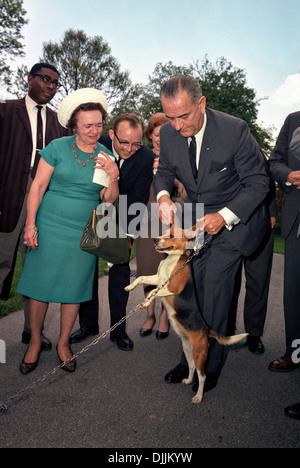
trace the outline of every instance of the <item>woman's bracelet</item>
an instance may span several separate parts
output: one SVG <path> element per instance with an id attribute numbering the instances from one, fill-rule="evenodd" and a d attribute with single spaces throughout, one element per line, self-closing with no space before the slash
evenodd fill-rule
<path id="1" fill-rule="evenodd" d="M 115 179 L 110 179 L 111 182 L 115 182 L 119 180 L 120 178 L 120 176 Z"/>
<path id="2" fill-rule="evenodd" d="M 26 227 L 25 225 L 24 230 L 24 231 L 28 231 L 34 229 L 36 231 L 38 231 L 38 228 L 36 226 L 30 227 Z"/>

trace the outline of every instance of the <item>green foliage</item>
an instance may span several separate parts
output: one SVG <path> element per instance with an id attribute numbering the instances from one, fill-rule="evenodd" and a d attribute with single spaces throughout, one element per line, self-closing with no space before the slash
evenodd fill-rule
<path id="1" fill-rule="evenodd" d="M 259 100 L 257 100 L 255 91 L 248 86 L 245 71 L 235 67 L 223 57 L 219 58 L 215 64 L 211 63 L 206 55 L 202 61 L 198 60 L 192 64 L 185 66 L 176 66 L 170 60 L 167 64 L 158 63 L 155 68 L 152 75 L 149 76 L 147 85 L 143 89 L 143 94 L 137 103 L 136 108 L 138 112 L 146 122 L 153 113 L 162 111 L 160 99 L 160 90 L 162 85 L 165 81 L 173 76 L 180 75 L 190 75 L 197 79 L 201 85 L 203 94 L 206 98 L 208 107 L 221 111 L 242 119 L 247 122 L 252 133 L 263 150 L 269 153 L 272 143 L 272 129 L 266 129 L 259 125 L 257 121 Z"/>
<path id="2" fill-rule="evenodd" d="M 242 119 L 247 122 L 252 133 L 264 151 L 269 154 L 273 144 L 271 128 L 265 128 L 257 122 L 259 101 L 265 98 L 257 99 L 255 91 L 247 85 L 246 72 L 234 66 L 223 57 L 219 58 L 213 65 L 206 56 L 187 65 L 177 65 L 170 61 L 164 64 L 160 62 L 156 65 L 146 84 L 133 84 L 128 71 L 122 72 L 116 59 L 112 56 L 110 47 L 101 36 L 89 37 L 82 31 L 77 31 L 70 29 L 65 32 L 62 41 L 44 43 L 42 56 L 40 60 L 54 64 L 60 72 L 60 81 L 63 85 L 51 102 L 52 107 L 57 107 L 62 98 L 74 90 L 86 87 L 94 87 L 102 90 L 106 96 L 109 104 L 110 114 L 113 119 L 122 112 L 133 112 L 140 116 L 145 125 L 151 115 L 162 110 L 160 98 L 160 90 L 163 83 L 172 76 L 181 75 L 191 75 L 200 82 L 208 107 L 224 112 Z M 20 97 L 26 93 L 28 69 L 24 66 L 16 71 L 15 88 L 9 90 Z"/>
<path id="3" fill-rule="evenodd" d="M 264 129 L 257 123 L 259 101 L 257 100 L 255 91 L 247 86 L 247 80 L 245 71 L 235 67 L 223 57 L 219 58 L 214 65 L 209 61 L 206 55 L 202 62 L 197 61 L 194 65 L 194 72 L 201 85 L 203 93 L 206 98 L 208 107 L 215 109 L 245 120 L 248 124 L 251 132 L 261 147 L 267 152 L 271 150 L 272 144 L 272 133 L 271 129 Z"/>
<path id="4" fill-rule="evenodd" d="M 10 85 L 10 74 L 11 70 L 7 60 L 17 56 L 24 56 L 24 47 L 21 41 L 23 37 L 21 34 L 22 27 L 29 21 L 25 18 L 26 12 L 23 8 L 23 1 L 9 0 L 2 0 L 0 4 L 0 80 Z"/>
<path id="5" fill-rule="evenodd" d="M 55 65 L 60 72 L 60 76 L 59 80 L 62 85 L 57 94 L 57 99 L 61 99 L 73 91 L 78 89 L 87 87 L 96 88 L 102 90 L 106 97 L 111 107 L 116 106 L 123 95 L 127 91 L 131 84 L 128 71 L 122 72 L 119 64 L 115 58 L 111 55 L 111 50 L 107 42 L 105 42 L 101 36 L 96 36 L 91 38 L 86 35 L 84 31 L 70 29 L 65 32 L 62 40 L 58 42 L 54 42 L 44 43 L 41 60 Z"/>

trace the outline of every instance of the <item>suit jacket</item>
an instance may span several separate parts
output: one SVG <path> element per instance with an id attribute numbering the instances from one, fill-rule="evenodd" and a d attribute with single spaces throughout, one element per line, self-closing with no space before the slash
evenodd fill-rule
<path id="1" fill-rule="evenodd" d="M 30 168 L 32 151 L 33 147 L 30 123 L 25 103 L 25 97 L 17 100 L 9 100 L 0 104 L 0 214 L 0 232 L 9 232 L 13 231 L 18 221 L 25 197 Z M 56 113 L 47 107 L 47 117 L 45 141 L 46 145 L 50 143 L 53 139 L 67 135 L 68 131 L 61 126 L 58 122 Z"/>
<path id="2" fill-rule="evenodd" d="M 147 147 L 144 146 L 128 159 L 124 161 L 121 167 L 120 172 L 119 191 L 120 195 L 127 195 L 127 211 L 120 210 L 120 222 L 125 231 L 130 234 L 135 235 L 137 230 L 139 230 L 139 226 L 134 223 L 130 226 L 135 217 L 140 215 L 139 213 L 133 214 L 129 214 L 130 206 L 136 203 L 141 203 L 146 206 L 149 198 L 150 190 L 150 186 L 152 181 L 153 167 L 153 152 Z M 112 141 L 109 135 L 102 135 L 98 140 L 112 152 Z"/>
<path id="3" fill-rule="evenodd" d="M 287 186 L 285 182 L 288 175 L 291 171 L 300 170 L 300 112 L 296 112 L 289 115 L 286 119 L 280 132 L 275 146 L 272 152 L 269 160 L 270 164 L 270 171 L 273 178 L 277 181 L 284 192 L 282 211 L 281 233 L 284 238 L 288 236 L 298 216 L 300 208 L 300 190 L 293 185 Z"/>
<path id="4" fill-rule="evenodd" d="M 264 200 L 269 190 L 270 181 L 265 169 L 263 156 L 257 143 L 250 133 L 246 122 L 218 111 L 206 108 L 207 122 L 201 149 L 197 183 L 193 177 L 189 160 L 188 141 L 168 123 L 161 128 L 160 137 L 160 163 L 154 182 L 156 194 L 164 189 L 171 193 L 175 176 L 184 184 L 189 200 L 194 205 L 198 203 L 204 203 L 204 214 L 216 212 L 225 207 L 229 208 L 242 221 L 231 230 L 223 228 L 221 235 L 225 236 L 245 257 L 254 252 L 265 235 L 268 224 L 268 217 Z"/>

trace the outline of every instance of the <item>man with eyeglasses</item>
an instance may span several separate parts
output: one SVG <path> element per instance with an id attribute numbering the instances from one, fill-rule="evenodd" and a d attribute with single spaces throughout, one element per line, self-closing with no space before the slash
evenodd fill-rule
<path id="1" fill-rule="evenodd" d="M 127 217 L 127 223 L 124 227 L 131 240 L 138 232 L 132 232 L 131 221 L 135 218 L 135 214 L 129 214 L 130 208 L 134 203 L 141 203 L 146 206 L 149 196 L 152 179 L 153 163 L 153 152 L 142 144 L 143 128 L 140 118 L 133 113 L 125 113 L 116 118 L 113 129 L 109 130 L 109 134 L 101 136 L 99 141 L 107 147 L 116 156 L 120 169 L 119 194 L 127 196 L 127 213 L 120 212 L 121 221 Z M 126 314 L 126 309 L 129 293 L 123 289 L 130 283 L 130 268 L 129 263 L 112 265 L 109 270 L 109 301 L 111 317 L 111 327 L 119 322 Z M 73 333 L 70 338 L 70 342 L 74 343 L 82 341 L 88 337 L 99 333 L 98 318 L 98 271 L 96 270 L 93 299 L 87 303 L 82 304 L 79 313 L 80 329 Z M 124 350 L 133 350 L 133 343 L 125 331 L 126 325 L 125 321 L 111 333 L 110 339 L 117 344 L 118 348 Z"/>
<path id="2" fill-rule="evenodd" d="M 38 151 L 55 139 L 67 135 L 66 131 L 58 122 L 56 113 L 46 106 L 54 97 L 59 86 L 59 74 L 55 67 L 46 63 L 37 63 L 31 69 L 28 78 L 28 94 L 21 99 L 9 100 L 0 103 L 0 139 L 1 143 L 0 150 L 0 293 L 3 298 L 4 289 L 9 290 L 18 246 L 21 238 L 20 246 L 23 263 L 25 259 L 26 247 L 23 243 L 23 232 L 26 216 L 26 208 L 27 196 L 38 165 L 39 157 Z M 31 336 L 28 309 L 28 300 L 24 297 L 24 307 L 25 321 L 22 342 L 28 344 Z M 42 341 L 42 349 L 51 349 L 51 342 L 43 336 Z M 38 130 L 39 113 L 41 117 L 41 125 Z"/>

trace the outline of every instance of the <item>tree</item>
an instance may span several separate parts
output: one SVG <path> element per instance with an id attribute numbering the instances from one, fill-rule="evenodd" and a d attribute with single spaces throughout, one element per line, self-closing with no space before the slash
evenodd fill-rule
<path id="1" fill-rule="evenodd" d="M 119 101 L 127 90 L 131 85 L 128 71 L 122 72 L 119 64 L 115 58 L 111 55 L 111 50 L 107 42 L 105 42 L 101 36 L 89 37 L 82 31 L 75 31 L 71 29 L 64 33 L 64 36 L 61 42 L 54 42 L 44 43 L 41 61 L 47 62 L 55 65 L 60 72 L 60 76 L 59 80 L 62 85 L 57 94 L 60 99 L 76 89 L 87 87 L 91 87 L 99 89 L 104 93 L 111 107 L 117 106 Z"/>
<path id="2" fill-rule="evenodd" d="M 192 66 L 177 66 L 170 61 L 165 64 L 158 62 L 152 74 L 148 76 L 148 81 L 147 85 L 142 88 L 142 93 L 138 102 L 137 107 L 139 111 L 139 115 L 144 119 L 142 120 L 147 121 L 151 115 L 157 112 L 163 112 L 160 99 L 160 90 L 163 83 L 170 78 L 177 75 L 187 75 L 192 74 Z"/>
<path id="3" fill-rule="evenodd" d="M 243 70 L 235 67 L 223 57 L 219 58 L 213 65 L 206 56 L 202 61 L 198 60 L 193 63 L 186 66 L 176 66 L 170 61 L 164 65 L 160 63 L 157 64 L 152 75 L 148 77 L 148 83 L 143 87 L 142 96 L 137 100 L 136 108 L 141 109 L 141 114 L 146 121 L 153 113 L 162 111 L 160 99 L 160 88 L 165 81 L 175 75 L 190 75 L 197 79 L 201 85 L 203 93 L 207 100 L 207 106 L 245 120 L 248 124 L 253 135 L 257 140 L 262 149 L 266 151 L 270 150 L 272 143 L 272 133 L 271 129 L 266 129 L 259 125 L 257 121 L 259 100 L 257 100 L 255 91 L 247 86 L 246 74 Z"/>
<path id="4" fill-rule="evenodd" d="M 10 75 L 11 71 L 8 60 L 18 56 L 24 56 L 24 46 L 20 41 L 23 37 L 21 34 L 22 27 L 29 22 L 25 18 L 26 12 L 23 8 L 23 0 L 18 1 L 14 0 L 2 0 L 0 7 L 0 81 L 10 85 Z"/>
<path id="5" fill-rule="evenodd" d="M 270 151 L 272 144 L 272 133 L 271 129 L 265 129 L 257 122 L 259 101 L 257 100 L 255 91 L 247 86 L 247 78 L 244 70 L 235 67 L 223 57 L 219 58 L 214 65 L 209 61 L 207 56 L 201 61 L 196 61 L 193 66 L 193 73 L 197 78 L 201 85 L 203 94 L 206 98 L 208 107 L 221 111 L 242 119 L 248 123 L 251 132 L 261 146 L 266 152 Z"/>

